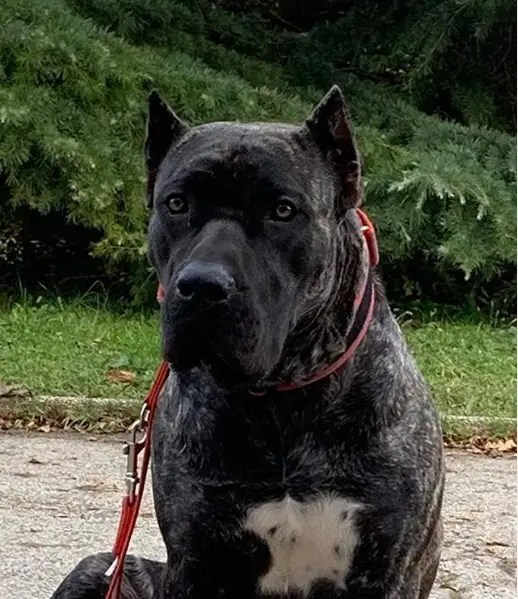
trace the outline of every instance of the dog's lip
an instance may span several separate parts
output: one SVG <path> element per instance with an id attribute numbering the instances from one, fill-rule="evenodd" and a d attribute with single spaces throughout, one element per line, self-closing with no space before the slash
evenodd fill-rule
<path id="1" fill-rule="evenodd" d="M 254 372 L 247 372 L 239 367 L 239 362 L 233 363 L 227 359 L 219 351 L 213 351 L 211 355 L 203 358 L 202 360 L 217 378 L 221 378 L 226 381 L 232 381 L 232 387 L 253 386 L 257 385 L 263 377 Z"/>
<path id="2" fill-rule="evenodd" d="M 264 373 L 250 372 L 240 367 L 239 359 L 228 359 L 214 344 L 209 341 L 200 341 L 191 339 L 191 343 L 178 353 L 165 347 L 164 350 L 164 358 L 170 365 L 173 370 L 182 371 L 188 371 L 203 365 L 215 378 L 229 387 L 258 386 L 259 382 L 264 379 Z M 193 352 L 190 348 L 193 342 L 198 347 L 202 347 L 202 350 Z"/>
<path id="3" fill-rule="evenodd" d="M 216 302 L 196 301 L 192 301 L 167 295 L 161 303 L 161 311 L 163 316 L 174 319 L 188 325 L 202 320 L 206 320 L 203 325 L 204 327 L 209 326 L 217 320 L 230 318 L 236 307 L 243 305 L 243 298 L 246 294 L 242 291 L 235 291 L 228 300 Z"/>

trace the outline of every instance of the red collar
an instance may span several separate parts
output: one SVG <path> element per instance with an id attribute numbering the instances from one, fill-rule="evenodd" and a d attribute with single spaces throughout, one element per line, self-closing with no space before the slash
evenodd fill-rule
<path id="1" fill-rule="evenodd" d="M 369 261 L 368 274 L 362 287 L 355 299 L 356 317 L 347 336 L 346 350 L 335 362 L 320 370 L 306 380 L 292 383 L 285 383 L 274 385 L 271 389 L 279 392 L 295 390 L 304 387 L 329 376 L 340 369 L 345 365 L 366 335 L 373 315 L 375 300 L 375 291 L 372 273 L 372 269 L 378 265 L 379 255 L 374 226 L 365 213 L 359 209 L 355 209 L 361 222 L 361 228 Z M 160 283 L 157 294 L 157 301 L 162 304 L 164 300 L 164 288 Z M 267 393 L 269 389 L 259 389 L 249 390 L 250 395 L 261 396 Z"/>

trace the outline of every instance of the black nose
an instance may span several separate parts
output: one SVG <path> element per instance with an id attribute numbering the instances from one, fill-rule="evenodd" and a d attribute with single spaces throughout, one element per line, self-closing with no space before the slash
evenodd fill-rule
<path id="1" fill-rule="evenodd" d="M 235 289 L 235 282 L 233 278 L 222 265 L 214 264 L 209 264 L 198 262 L 193 262 L 184 267 L 180 272 L 177 278 L 176 287 L 177 296 L 183 300 L 194 300 L 212 303 L 224 302 L 228 299 Z"/>

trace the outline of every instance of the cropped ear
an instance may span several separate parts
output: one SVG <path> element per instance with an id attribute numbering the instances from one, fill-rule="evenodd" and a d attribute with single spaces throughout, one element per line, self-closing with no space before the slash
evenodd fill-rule
<path id="1" fill-rule="evenodd" d="M 337 207 L 340 213 L 357 206 L 361 203 L 361 160 L 358 150 L 342 92 L 338 86 L 334 85 L 328 92 L 317 106 L 312 114 L 306 121 L 306 125 L 312 137 L 328 159 L 332 160 L 340 176 L 343 192 L 339 200 L 341 205 Z"/>
<path id="2" fill-rule="evenodd" d="M 146 136 L 144 147 L 146 165 L 148 174 L 147 197 L 147 201 L 148 207 L 151 207 L 153 202 L 153 190 L 157 172 L 160 166 L 172 144 L 177 141 L 188 132 L 189 128 L 162 99 L 155 90 L 149 95 L 148 106 L 148 114 Z"/>

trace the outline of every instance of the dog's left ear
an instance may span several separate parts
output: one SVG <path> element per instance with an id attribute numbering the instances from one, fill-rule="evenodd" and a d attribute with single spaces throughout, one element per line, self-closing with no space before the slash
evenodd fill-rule
<path id="1" fill-rule="evenodd" d="M 338 86 L 334 84 L 315 109 L 313 113 L 306 121 L 306 126 L 309 130 L 311 136 L 326 156 L 334 162 L 341 179 L 343 193 L 341 200 L 340 212 L 358 206 L 361 202 L 361 161 L 342 92 Z"/>
<path id="2" fill-rule="evenodd" d="M 149 96 L 148 116 L 146 136 L 144 148 L 146 165 L 148 174 L 147 201 L 148 207 L 151 207 L 153 202 L 153 190 L 157 172 L 168 151 L 172 145 L 187 133 L 189 128 L 162 99 L 155 90 Z"/>

